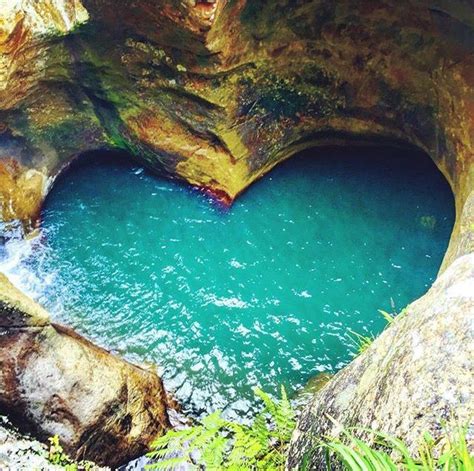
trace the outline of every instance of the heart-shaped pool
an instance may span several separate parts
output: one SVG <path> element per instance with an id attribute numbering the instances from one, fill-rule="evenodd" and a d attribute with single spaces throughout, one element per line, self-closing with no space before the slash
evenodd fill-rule
<path id="1" fill-rule="evenodd" d="M 58 320 L 72 326 L 95 341 L 138 362 L 152 361 L 160 366 L 166 385 L 189 410 L 197 414 L 219 408 L 227 410 L 228 416 L 253 414 L 253 385 L 259 385 L 271 393 L 282 383 L 293 392 L 319 372 L 335 372 L 351 359 L 354 349 L 348 329 L 365 334 L 378 334 L 386 324 L 378 310 L 398 311 L 427 290 L 438 272 L 454 220 L 453 199 L 447 183 L 427 157 L 401 150 L 375 149 L 346 150 L 320 149 L 290 159 L 252 186 L 228 211 L 214 205 L 209 199 L 179 183 L 158 178 L 131 164 L 95 157 L 67 173 L 57 182 L 45 205 L 42 221 L 43 237 L 35 242 L 34 252 L 21 264 L 28 268 L 30 289 Z"/>

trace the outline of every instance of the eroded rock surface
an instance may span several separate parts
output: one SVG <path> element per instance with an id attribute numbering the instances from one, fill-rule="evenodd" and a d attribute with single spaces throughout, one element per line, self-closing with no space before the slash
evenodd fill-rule
<path id="1" fill-rule="evenodd" d="M 0 51 L 4 65 L 0 111 L 0 161 L 16 161 L 24 173 L 33 168 L 46 178 L 36 185 L 39 203 L 58 172 L 81 152 L 101 148 L 120 148 L 128 151 L 154 170 L 171 174 L 212 192 L 228 202 L 271 167 L 298 150 L 315 144 L 381 140 L 416 145 L 431 155 L 457 191 L 467 186 L 468 164 L 472 158 L 474 49 L 474 25 L 472 7 L 463 1 L 356 2 L 267 0 L 217 0 L 213 2 L 169 0 L 114 1 L 110 0 L 24 0 L 13 13 L 4 14 Z M 30 224 L 36 219 L 38 207 L 21 207 L 23 187 L 17 177 L 12 179 L 11 192 L 1 191 L 3 219 L 17 217 Z M 7 164 L 2 173 L 12 173 Z M 37 26 L 41 17 L 45 27 Z"/>
<path id="2" fill-rule="evenodd" d="M 305 457 L 309 469 L 325 469 L 324 458 L 317 448 L 315 437 L 337 436 L 341 428 L 332 422 L 330 417 L 347 427 L 354 426 L 369 428 L 402 437 L 409 445 L 412 452 L 416 453 L 424 432 L 428 432 L 436 438 L 443 434 L 443 423 L 449 427 L 470 425 L 473 418 L 474 383 L 472 374 L 474 370 L 474 253 L 457 259 L 438 279 L 426 295 L 409 306 L 406 310 L 374 343 L 367 352 L 359 356 L 335 376 L 313 399 L 300 418 L 292 442 L 287 465 L 290 470 L 297 470 Z M 474 435 L 470 435 L 471 445 L 474 446 Z"/>
<path id="3" fill-rule="evenodd" d="M 46 445 L 18 432 L 11 424 L 6 417 L 0 416 L 0 469 L 3 471 L 27 471 L 31 470 L 52 471 L 64 471 L 65 466 L 52 464 L 49 458 L 49 451 Z M 88 461 L 88 471 L 110 471 L 110 468 L 101 468 Z M 83 467 L 78 468 L 83 470 Z"/>
<path id="4" fill-rule="evenodd" d="M 98 463 L 113 466 L 123 463 L 142 454 L 153 439 L 162 434 L 169 426 L 166 395 L 161 381 L 155 373 L 130 364 L 99 348 L 67 328 L 51 323 L 46 312 L 11 285 L 2 274 L 0 278 L 0 406 L 0 412 L 7 414 L 16 424 L 44 441 L 50 436 L 59 435 L 65 448 L 76 459 L 89 459 Z"/>

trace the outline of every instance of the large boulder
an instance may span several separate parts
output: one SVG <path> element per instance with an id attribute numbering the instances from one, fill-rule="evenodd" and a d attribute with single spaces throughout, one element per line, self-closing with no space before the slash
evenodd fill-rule
<path id="1" fill-rule="evenodd" d="M 166 395 L 161 381 L 155 372 L 137 367 L 94 345 L 69 329 L 50 322 L 48 314 L 39 306 L 15 288 L 4 276 L 0 276 L 0 411 L 8 415 L 21 430 L 31 432 L 42 440 L 57 434 L 66 450 L 76 459 L 89 459 L 98 463 L 113 466 L 121 464 L 144 453 L 153 439 L 163 434 L 169 427 Z"/>
<path id="2" fill-rule="evenodd" d="M 323 452 L 318 447 L 318 439 L 339 434 L 341 430 L 340 426 L 370 428 L 403 438 L 412 452 L 416 453 L 425 431 L 437 438 L 444 434 L 443 427 L 470 425 L 474 414 L 474 253 L 457 259 L 437 280 L 427 294 L 410 305 L 394 323 L 382 333 L 366 352 L 358 357 L 342 370 L 320 391 L 313 398 L 301 416 L 293 436 L 287 465 L 288 469 L 295 470 L 304 462 L 308 469 L 325 469 Z M 371 434 L 363 433 L 369 440 Z"/>

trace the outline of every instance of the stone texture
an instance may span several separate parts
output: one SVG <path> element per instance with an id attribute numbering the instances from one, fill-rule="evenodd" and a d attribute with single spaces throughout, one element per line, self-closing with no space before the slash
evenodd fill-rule
<path id="1" fill-rule="evenodd" d="M 67 328 L 51 323 L 45 311 L 16 289 L 2 276 L 0 280 L 0 290 L 2 301 L 0 305 L 0 410 L 8 415 L 17 426 L 44 441 L 50 436 L 59 435 L 64 448 L 77 460 L 86 458 L 101 464 L 116 466 L 143 454 L 151 441 L 169 428 L 166 395 L 161 381 L 153 371 L 145 370 L 124 361 L 96 346 Z"/>
<path id="2" fill-rule="evenodd" d="M 53 471 L 64 471 L 64 466 L 54 465 L 48 460 L 48 446 L 18 432 L 5 417 L 0 416 L 0 469 L 3 471 L 25 471 L 30 470 Z M 88 471 L 110 471 L 110 468 L 101 468 L 89 462 L 90 467 Z M 80 471 L 83 468 L 79 467 Z"/>
<path id="3" fill-rule="evenodd" d="M 101 0 L 66 1 L 26 0 L 16 14 L 5 15 L 2 51 L 10 71 L 21 71 L 20 75 L 4 72 L 4 93 L 0 98 L 1 158 L 17 161 L 25 172 L 33 168 L 46 177 L 42 198 L 57 173 L 82 152 L 99 148 L 118 148 L 126 150 L 156 171 L 170 173 L 211 192 L 228 203 L 276 163 L 305 147 L 331 142 L 384 141 L 417 146 L 430 154 L 456 190 L 467 186 L 467 164 L 473 153 L 472 137 L 474 100 L 471 92 L 474 73 L 472 8 L 461 0 L 446 3 L 440 0 L 360 2 L 291 1 L 287 0 L 217 1 L 209 5 L 194 1 L 164 0 L 123 1 Z M 37 215 L 37 207 L 29 212 L 19 210 L 15 216 L 31 224 Z M 40 3 L 49 28 L 38 28 L 35 13 Z M 71 20 L 48 23 L 67 7 Z M 21 186 L 10 191 L 10 200 L 15 200 L 14 194 L 23 192 Z M 16 213 L 3 208 L 4 218 L 14 218 Z"/>
<path id="4" fill-rule="evenodd" d="M 0 291 L 1 295 L 0 302 L 0 328 L 41 327 L 49 325 L 50 321 L 48 313 L 36 303 L 22 293 L 12 285 L 6 276 L 0 273 Z"/>
<path id="5" fill-rule="evenodd" d="M 305 456 L 308 469 L 325 469 L 324 459 L 315 446 L 315 437 L 337 436 L 341 428 L 332 422 L 328 416 L 332 417 L 345 426 L 358 426 L 380 430 L 403 438 L 409 444 L 411 451 L 415 453 L 425 431 L 437 438 L 443 434 L 443 422 L 452 425 L 465 425 L 471 423 L 473 415 L 474 384 L 473 380 L 474 358 L 474 253 L 457 259 L 437 280 L 427 294 L 410 305 L 399 319 L 381 334 L 364 354 L 360 355 L 334 377 L 313 399 L 300 418 L 292 440 L 287 466 L 290 470 L 297 469 Z M 470 441 L 474 449 L 474 430 L 471 430 Z"/>

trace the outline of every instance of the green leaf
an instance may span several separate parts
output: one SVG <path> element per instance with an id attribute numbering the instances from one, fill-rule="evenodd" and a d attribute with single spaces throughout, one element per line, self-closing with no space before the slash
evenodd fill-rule
<path id="1" fill-rule="evenodd" d="M 214 469 L 221 469 L 223 466 L 224 457 L 224 453 L 228 443 L 227 439 L 219 435 L 210 442 L 207 447 L 202 454 L 202 459 L 206 468 L 211 470 Z"/>
<path id="2" fill-rule="evenodd" d="M 378 310 L 378 311 L 386 321 L 389 325 L 393 323 L 395 319 L 395 316 L 383 310 Z"/>

